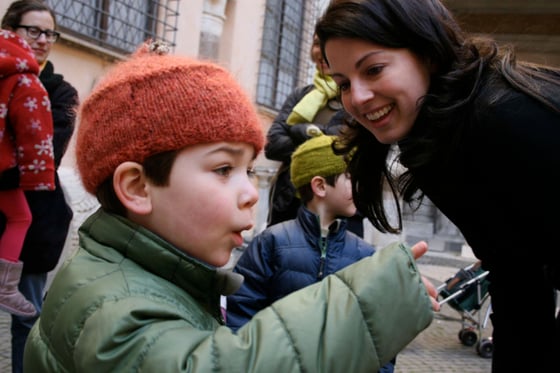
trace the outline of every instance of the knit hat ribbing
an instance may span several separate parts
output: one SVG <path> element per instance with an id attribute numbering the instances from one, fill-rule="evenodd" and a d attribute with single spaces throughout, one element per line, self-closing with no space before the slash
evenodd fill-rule
<path id="1" fill-rule="evenodd" d="M 316 176 L 326 177 L 341 174 L 345 172 L 347 167 L 343 155 L 339 156 L 334 154 L 331 146 L 336 136 L 328 136 L 321 133 L 319 136 L 311 138 L 299 146 L 292 155 L 291 160 L 290 172 L 292 182 L 297 189 L 302 186 L 310 183 L 312 178 Z"/>
<path id="2" fill-rule="evenodd" d="M 250 143 L 258 154 L 264 145 L 264 137 L 262 127 L 253 105 L 247 95 L 227 70 L 215 64 L 185 57 L 157 53 L 157 44 L 146 43 L 129 59 L 114 66 L 82 104 L 79 110 L 80 123 L 77 132 L 76 157 L 83 184 L 88 192 L 95 194 L 100 184 L 111 175 L 119 164 L 128 161 L 142 162 L 150 156 L 167 151 L 178 150 L 191 145 L 224 141 Z"/>

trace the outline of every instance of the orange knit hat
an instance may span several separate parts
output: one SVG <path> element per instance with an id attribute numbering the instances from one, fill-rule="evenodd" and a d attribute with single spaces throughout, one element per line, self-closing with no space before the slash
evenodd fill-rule
<path id="1" fill-rule="evenodd" d="M 166 151 L 178 150 L 190 145 L 223 141 L 250 143 L 257 153 L 261 151 L 264 141 L 262 126 L 251 102 L 244 91 L 227 70 L 215 64 L 185 57 L 168 55 L 164 45 L 156 43 L 145 43 L 126 61 L 118 63 L 103 79 L 82 104 L 79 111 L 80 123 L 77 132 L 76 154 L 78 167 L 85 189 L 94 195 L 101 183 L 112 174 L 118 165 L 127 161 L 143 162 L 147 157 Z"/>

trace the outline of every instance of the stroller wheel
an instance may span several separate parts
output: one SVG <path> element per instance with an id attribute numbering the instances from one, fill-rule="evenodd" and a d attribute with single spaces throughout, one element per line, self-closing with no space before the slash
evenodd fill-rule
<path id="1" fill-rule="evenodd" d="M 493 354 L 493 343 L 491 339 L 483 339 L 477 344 L 476 349 L 479 355 L 484 358 L 491 358 Z"/>
<path id="2" fill-rule="evenodd" d="M 471 328 L 464 328 L 466 329 L 462 329 L 459 333 L 459 339 L 462 343 L 464 345 L 469 347 L 475 345 L 478 339 L 477 333 Z"/>

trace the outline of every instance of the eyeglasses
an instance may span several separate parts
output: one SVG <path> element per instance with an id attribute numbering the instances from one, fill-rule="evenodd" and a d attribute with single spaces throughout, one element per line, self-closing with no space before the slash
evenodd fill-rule
<path id="1" fill-rule="evenodd" d="M 53 30 L 42 30 L 35 26 L 17 25 L 14 27 L 18 28 L 22 28 L 26 30 L 27 36 L 35 40 L 39 39 L 42 34 L 44 34 L 46 38 L 47 42 L 52 43 L 56 42 L 58 39 L 60 35 L 61 34 Z"/>

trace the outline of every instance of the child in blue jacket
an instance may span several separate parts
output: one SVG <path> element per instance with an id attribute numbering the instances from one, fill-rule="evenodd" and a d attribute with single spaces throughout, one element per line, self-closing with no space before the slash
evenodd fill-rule
<path id="1" fill-rule="evenodd" d="M 291 179 L 302 202 L 296 218 L 270 226 L 253 239 L 234 267 L 234 271 L 244 276 L 244 282 L 238 291 L 227 297 L 227 325 L 236 330 L 247 322 L 259 311 L 269 306 L 277 300 L 295 291 L 312 284 L 341 269 L 374 253 L 375 248 L 347 229 L 348 218 L 357 212 L 353 201 L 350 180 L 343 157 L 334 154 L 331 147 L 335 136 L 330 136 L 320 133 L 299 146 L 293 154 L 290 167 Z M 381 368 L 380 372 L 387 373 L 394 372 L 394 359 Z"/>

